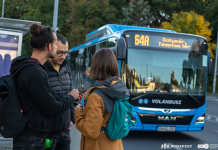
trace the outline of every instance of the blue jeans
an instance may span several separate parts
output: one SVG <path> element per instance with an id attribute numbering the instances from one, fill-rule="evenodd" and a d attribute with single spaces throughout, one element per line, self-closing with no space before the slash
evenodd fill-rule
<path id="1" fill-rule="evenodd" d="M 70 146 L 71 140 L 70 135 L 70 131 L 68 130 L 69 131 L 65 131 L 58 133 L 49 133 L 46 138 L 50 139 L 51 141 L 52 139 L 52 143 L 51 147 L 46 149 L 47 150 L 70 150 Z"/>
<path id="2" fill-rule="evenodd" d="M 45 140 L 42 138 L 41 138 L 34 136 L 21 132 L 17 137 L 13 138 L 13 150 L 44 150 L 45 144 Z"/>

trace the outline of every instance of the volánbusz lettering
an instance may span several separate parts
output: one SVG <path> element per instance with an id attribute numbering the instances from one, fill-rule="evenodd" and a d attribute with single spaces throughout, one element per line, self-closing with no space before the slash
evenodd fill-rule
<path id="1" fill-rule="evenodd" d="M 170 100 L 162 99 L 164 100 L 156 99 L 152 99 L 152 103 L 159 104 L 172 104 L 181 105 L 182 101 L 183 100 Z"/>

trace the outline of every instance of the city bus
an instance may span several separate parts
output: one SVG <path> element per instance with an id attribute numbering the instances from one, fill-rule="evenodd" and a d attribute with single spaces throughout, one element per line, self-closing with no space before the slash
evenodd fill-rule
<path id="1" fill-rule="evenodd" d="M 136 117 L 137 125 L 131 127 L 131 130 L 156 131 L 164 132 L 187 131 L 203 131 L 205 123 L 206 102 L 207 82 L 207 76 L 212 74 L 212 60 L 208 48 L 208 42 L 204 37 L 195 35 L 179 33 L 171 30 L 159 29 L 124 25 L 108 24 L 86 35 L 86 43 L 70 49 L 67 58 L 69 66 L 71 67 L 73 80 L 73 88 L 77 89 L 83 86 L 86 90 L 96 82 L 90 79 L 90 67 L 91 59 L 96 50 L 103 48 L 109 48 L 113 50 L 117 58 L 120 78 L 125 82 L 130 93 L 130 97 L 129 101 L 133 109 L 132 114 Z"/>

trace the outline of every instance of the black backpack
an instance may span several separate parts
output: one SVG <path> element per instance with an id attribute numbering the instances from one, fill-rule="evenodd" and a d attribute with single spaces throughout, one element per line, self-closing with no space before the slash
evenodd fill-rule
<path id="1" fill-rule="evenodd" d="M 31 65 L 35 65 L 31 63 L 32 64 L 26 64 L 19 68 L 15 73 L 16 74 L 4 76 L 0 78 L 0 132 L 3 137 L 8 138 L 16 137 L 24 128 L 29 119 L 33 112 L 34 112 L 35 108 L 31 110 L 31 112 L 25 116 L 23 115 L 23 111 L 21 107 L 20 101 L 18 95 L 16 87 L 15 77 L 18 73 L 22 69 L 27 66 Z"/>

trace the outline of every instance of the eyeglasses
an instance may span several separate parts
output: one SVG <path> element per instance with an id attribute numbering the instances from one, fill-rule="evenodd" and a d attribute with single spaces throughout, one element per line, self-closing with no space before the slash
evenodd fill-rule
<path id="1" fill-rule="evenodd" d="M 58 52 L 56 53 L 58 57 L 60 57 L 64 55 L 66 56 L 70 53 L 66 52 Z"/>
<path id="2" fill-rule="evenodd" d="M 54 31 L 51 27 L 47 26 L 45 26 L 49 31 L 49 36 L 47 44 L 48 43 L 47 47 L 48 46 L 50 42 L 49 42 L 52 35 L 52 31 Z"/>

